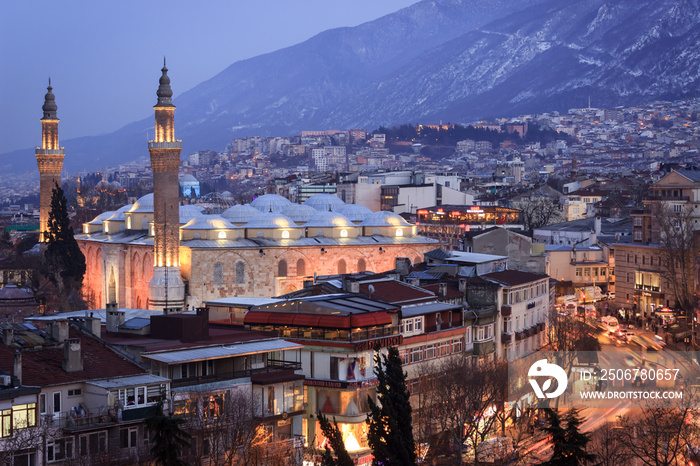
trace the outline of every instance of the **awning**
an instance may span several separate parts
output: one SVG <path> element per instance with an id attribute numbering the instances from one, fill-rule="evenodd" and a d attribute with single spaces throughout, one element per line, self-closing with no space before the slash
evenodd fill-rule
<path id="1" fill-rule="evenodd" d="M 312 327 L 332 329 L 347 329 L 388 325 L 392 323 L 391 317 L 388 313 L 380 311 L 376 312 L 346 315 L 333 315 L 309 314 L 282 312 L 258 311 L 252 311 L 248 312 L 244 318 L 244 324 L 249 325 L 266 325 L 300 327 Z"/>

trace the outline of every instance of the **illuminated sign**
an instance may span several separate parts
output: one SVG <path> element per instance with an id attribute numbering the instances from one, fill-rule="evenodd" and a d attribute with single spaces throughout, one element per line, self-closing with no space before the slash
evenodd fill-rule
<path id="1" fill-rule="evenodd" d="M 354 349 L 356 351 L 363 351 L 373 349 L 377 346 L 382 347 L 396 346 L 401 344 L 403 340 L 402 335 L 394 335 L 396 336 L 385 337 L 373 340 L 368 340 L 356 343 L 355 342 Z"/>

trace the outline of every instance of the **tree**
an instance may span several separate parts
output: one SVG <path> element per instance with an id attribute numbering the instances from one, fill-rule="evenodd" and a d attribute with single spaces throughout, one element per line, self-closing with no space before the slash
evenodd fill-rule
<path id="1" fill-rule="evenodd" d="M 498 419 L 496 415 L 490 415 L 490 411 L 505 397 L 507 381 L 507 367 L 503 363 L 474 361 L 469 355 L 457 357 L 444 358 L 427 369 L 427 374 L 421 384 L 421 399 L 420 406 L 422 438 L 436 455 L 452 464 L 463 465 L 463 445 L 468 444 L 475 453 L 480 444 L 495 427 Z"/>
<path id="2" fill-rule="evenodd" d="M 521 210 L 521 217 L 523 224 L 525 230 L 531 233 L 537 228 L 563 221 L 563 217 L 559 203 L 556 199 L 544 197 L 531 197 L 528 199 L 523 199 L 513 203 L 513 208 Z"/>
<path id="3" fill-rule="evenodd" d="M 368 443 L 374 455 L 373 464 L 410 466 L 416 464 L 416 451 L 412 427 L 412 410 L 409 400 L 410 396 L 406 384 L 406 374 L 403 370 L 397 347 L 389 347 L 386 355 L 382 355 L 377 348 L 375 354 L 375 365 L 374 372 L 378 380 L 377 393 L 378 404 L 368 396 L 370 411 L 367 417 L 368 429 Z"/>
<path id="4" fill-rule="evenodd" d="M 331 448 L 326 444 L 322 462 L 322 466 L 353 466 L 353 462 L 347 451 L 339 428 L 334 418 L 332 424 L 320 411 L 317 416 L 323 433 L 330 443 Z M 336 458 L 332 458 L 331 447 L 335 454 Z"/>
<path id="5" fill-rule="evenodd" d="M 593 434 L 591 441 L 593 451 L 597 452 L 597 457 L 596 466 L 618 466 L 626 464 L 632 464 L 633 462 L 631 453 L 620 432 L 621 427 L 605 421 Z"/>
<path id="6" fill-rule="evenodd" d="M 670 291 L 676 299 L 676 306 L 687 311 L 692 311 L 695 303 L 693 294 L 694 290 L 695 262 L 694 220 L 689 206 L 678 209 L 668 204 L 658 203 L 652 208 L 655 219 L 654 223 L 658 229 L 658 239 L 662 257 L 661 266 L 661 276 L 670 284 Z"/>
<path id="7" fill-rule="evenodd" d="M 44 255 L 44 261 L 42 274 L 58 288 L 59 306 L 62 309 L 72 309 L 78 306 L 79 299 L 78 295 L 86 269 L 86 261 L 74 237 L 74 232 L 69 220 L 67 210 L 67 202 L 61 187 L 57 183 L 52 192 L 51 205 L 48 221 L 48 230 L 46 234 L 47 245 Z"/>
<path id="8" fill-rule="evenodd" d="M 160 400 L 153 410 L 152 415 L 145 419 L 145 424 L 148 431 L 153 434 L 153 444 L 150 451 L 153 459 L 156 465 L 169 466 L 185 466 L 188 464 L 181 459 L 183 448 L 190 445 L 189 439 L 191 438 L 190 434 L 183 430 L 183 426 L 186 421 L 181 418 L 176 418 L 171 415 L 165 415 L 163 411 L 163 395 Z"/>
<path id="9" fill-rule="evenodd" d="M 590 441 L 590 436 L 579 431 L 582 421 L 576 409 L 570 409 L 564 417 L 565 427 L 564 427 L 558 411 L 553 409 L 548 408 L 545 410 L 547 418 L 548 425 L 541 429 L 552 437 L 553 451 L 551 458 L 547 461 L 541 463 L 541 466 L 578 466 L 588 464 L 595 460 L 596 456 L 587 452 L 587 446 Z"/>

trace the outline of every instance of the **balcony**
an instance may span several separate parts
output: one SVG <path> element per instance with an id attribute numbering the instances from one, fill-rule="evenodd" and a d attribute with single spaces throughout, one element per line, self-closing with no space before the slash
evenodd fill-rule
<path id="1" fill-rule="evenodd" d="M 399 326 L 391 326 L 389 327 L 383 327 L 361 330 L 335 330 L 313 329 L 281 328 L 277 329 L 271 328 L 264 328 L 273 331 L 277 331 L 281 338 L 302 339 L 333 341 L 356 342 L 391 336 L 399 335 Z"/>
<path id="2" fill-rule="evenodd" d="M 42 421 L 45 426 L 63 428 L 64 430 L 73 431 L 88 429 L 100 426 L 106 426 L 118 423 L 119 421 L 116 409 L 105 406 L 84 410 L 79 415 L 74 411 L 62 412 L 55 415 L 42 415 Z"/>
<path id="3" fill-rule="evenodd" d="M 660 292 L 660 287 L 658 286 L 647 285 L 639 284 L 635 284 L 635 289 L 638 290 L 656 292 L 656 293 Z"/>
<path id="4" fill-rule="evenodd" d="M 518 331 L 515 333 L 515 337 L 516 341 L 521 341 L 524 337 L 524 332 L 520 331 Z"/>
<path id="5" fill-rule="evenodd" d="M 301 370 L 301 362 L 288 361 L 268 359 L 266 367 L 260 368 L 249 368 L 230 372 L 201 376 L 190 377 L 172 380 L 171 385 L 172 388 L 202 384 L 235 379 L 240 378 L 252 378 L 256 376 L 260 376 L 277 374 L 282 376 L 287 372 L 291 377 L 296 370 Z"/>
<path id="6" fill-rule="evenodd" d="M 503 305 L 501 308 L 501 314 L 504 318 L 505 317 L 511 316 L 512 312 L 512 307 L 507 305 Z"/>
<path id="7" fill-rule="evenodd" d="M 512 338 L 512 334 L 506 333 L 502 333 L 501 340 L 502 343 L 507 343 L 511 342 Z"/>

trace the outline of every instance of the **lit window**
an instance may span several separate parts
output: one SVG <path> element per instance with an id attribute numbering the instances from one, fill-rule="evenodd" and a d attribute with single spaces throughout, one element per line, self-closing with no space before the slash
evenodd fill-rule
<path id="1" fill-rule="evenodd" d="M 400 228 L 396 230 L 396 236 L 398 237 L 403 236 L 403 229 Z"/>
<path id="2" fill-rule="evenodd" d="M 131 218 L 130 216 L 126 218 L 127 228 L 127 229 L 131 229 Z"/>
<path id="3" fill-rule="evenodd" d="M 282 230 L 282 238 L 284 239 L 288 239 L 290 236 L 290 234 L 288 230 L 284 230 L 283 232 Z"/>
<path id="4" fill-rule="evenodd" d="M 220 231 L 218 234 L 218 238 L 221 239 L 226 239 L 226 232 L 224 231 Z"/>
<path id="5" fill-rule="evenodd" d="M 344 229 L 340 231 L 340 236 L 343 237 L 347 237 L 348 235 L 348 234 L 347 230 Z"/>

